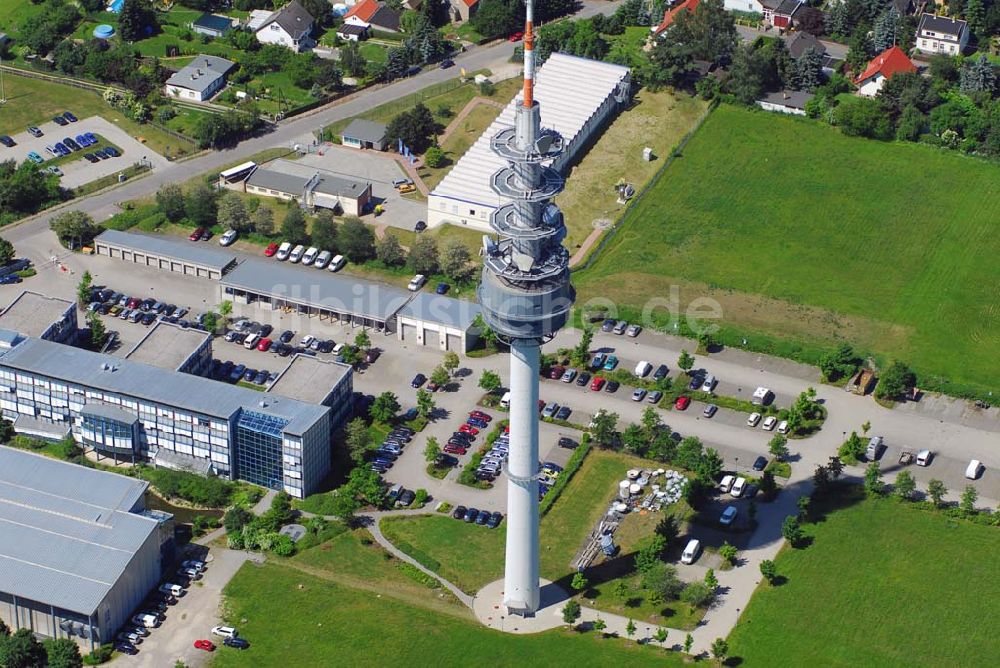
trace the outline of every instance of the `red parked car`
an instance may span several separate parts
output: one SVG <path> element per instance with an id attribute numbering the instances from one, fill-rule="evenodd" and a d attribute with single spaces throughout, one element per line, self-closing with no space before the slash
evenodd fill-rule
<path id="1" fill-rule="evenodd" d="M 590 391 L 600 391 L 604 386 L 606 382 L 604 378 L 598 376 L 593 379 L 590 385 Z"/>
<path id="2" fill-rule="evenodd" d="M 686 410 L 690 404 L 690 398 L 685 396 L 680 396 L 676 401 L 674 407 L 678 410 Z"/>
<path id="3" fill-rule="evenodd" d="M 479 430 L 472 426 L 468 424 L 462 424 L 458 429 L 459 432 L 466 433 L 475 436 L 479 433 Z"/>
<path id="4" fill-rule="evenodd" d="M 488 423 L 491 422 L 492 418 L 490 415 L 478 410 L 474 410 L 469 413 L 469 417 L 477 418 L 482 420 Z"/>
<path id="5" fill-rule="evenodd" d="M 257 346 L 257 350 L 263 352 L 268 351 L 272 344 L 272 340 L 269 338 L 263 338 L 258 342 Z"/>
<path id="6" fill-rule="evenodd" d="M 275 242 L 271 242 L 264 250 L 264 255 L 267 257 L 271 257 L 275 255 L 279 247 L 279 245 Z"/>
<path id="7" fill-rule="evenodd" d="M 462 455 L 466 454 L 467 450 L 451 444 L 446 444 L 443 449 L 444 452 L 449 454 Z"/>
<path id="8" fill-rule="evenodd" d="M 559 380 L 565 372 L 565 368 L 561 366 L 553 366 L 550 370 L 549 375 L 549 379 Z"/>
<path id="9" fill-rule="evenodd" d="M 189 240 L 196 242 L 200 240 L 202 236 L 206 231 L 204 227 L 197 227 L 189 236 Z"/>
<path id="10" fill-rule="evenodd" d="M 517 31 L 510 36 L 509 41 L 513 43 L 519 41 L 523 38 L 524 34 L 522 31 Z"/>
<path id="11" fill-rule="evenodd" d="M 210 652 L 214 651 L 216 647 L 211 641 L 204 639 L 200 639 L 193 642 L 195 648 Z"/>

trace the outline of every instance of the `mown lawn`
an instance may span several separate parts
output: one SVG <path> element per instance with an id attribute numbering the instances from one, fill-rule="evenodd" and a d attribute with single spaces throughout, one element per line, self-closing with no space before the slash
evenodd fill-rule
<path id="1" fill-rule="evenodd" d="M 97 93 L 57 83 L 7 74 L 3 77 L 8 102 L 0 107 L 0 134 L 13 134 L 23 132 L 28 125 L 46 123 L 55 115 L 69 110 L 82 120 L 90 116 L 99 115 L 121 127 L 132 136 L 143 138 L 147 146 L 158 153 L 163 154 L 169 145 L 172 158 L 196 151 L 194 144 L 183 142 L 147 124 L 141 125 L 127 118 L 107 105 Z M 68 132 L 71 128 L 62 128 Z"/>
<path id="2" fill-rule="evenodd" d="M 42 12 L 44 8 L 40 5 L 32 3 L 31 0 L 3 0 L 0 4 L 0 31 L 8 33 L 9 35 L 16 36 L 21 25 L 27 20 L 33 16 Z"/>
<path id="3" fill-rule="evenodd" d="M 921 373 L 983 388 L 996 388 L 1000 367 L 1000 301 L 1000 241 L 996 221 L 1000 201 L 997 165 L 914 144 L 886 143 L 847 137 L 819 122 L 723 106 L 713 113 L 676 162 L 627 215 L 621 230 L 593 267 L 574 276 L 580 302 L 596 296 L 608 297 L 634 316 L 653 297 L 667 297 L 671 286 L 679 286 L 682 310 L 694 297 L 707 296 L 719 301 L 730 339 L 762 337 L 767 347 L 809 359 L 842 338 L 887 358 L 901 358 Z M 782 348 L 775 340 L 793 341 Z"/>
<path id="4" fill-rule="evenodd" d="M 393 598 L 311 577 L 287 565 L 269 563 L 263 566 L 245 564 L 224 591 L 226 619 L 239 627 L 241 636 L 251 642 L 251 649 L 242 652 L 221 646 L 214 654 L 211 665 L 220 668 L 231 666 L 279 666 L 296 667 L 332 665 L 355 666 L 410 665 L 415 666 L 523 666 L 527 656 L 530 666 L 593 665 L 663 666 L 680 665 L 679 655 L 617 639 L 602 639 L 594 634 L 581 635 L 564 629 L 535 635 L 508 635 L 482 627 L 470 617 L 461 619 Z"/>
<path id="5" fill-rule="evenodd" d="M 741 666 L 884 666 L 927 667 L 995 665 L 1000 652 L 1000 638 L 996 633 L 996 602 L 1000 596 L 1000 583 L 996 576 L 996 556 L 1000 543 L 998 529 L 948 519 L 942 515 L 905 507 L 892 500 L 862 501 L 851 507 L 830 513 L 822 523 L 805 526 L 814 543 L 802 550 L 785 549 L 776 560 L 778 573 L 788 581 L 778 587 L 762 586 L 754 596 L 729 639 L 730 655 L 742 658 Z"/>
<path id="6" fill-rule="evenodd" d="M 387 517 L 380 522 L 383 533 L 401 549 L 471 594 L 503 575 L 505 524 L 493 531 L 442 516 Z M 618 453 L 594 450 L 588 456 L 578 473 L 541 523 L 541 572 L 543 577 L 560 583 L 567 591 L 573 572 L 571 561 L 617 491 L 617 483 L 629 468 L 648 466 L 649 462 Z M 623 526 L 617 541 L 621 549 L 616 557 L 608 559 L 599 557 L 585 573 L 592 585 L 582 593 L 597 608 L 653 622 L 661 615 L 671 624 L 690 627 L 703 615 L 700 611 L 688 609 L 688 605 L 671 602 L 654 607 L 646 601 L 633 574 L 635 552 L 650 535 L 662 515 L 630 516 Z M 620 600 L 611 593 L 617 579 L 624 579 L 632 590 L 628 598 Z"/>

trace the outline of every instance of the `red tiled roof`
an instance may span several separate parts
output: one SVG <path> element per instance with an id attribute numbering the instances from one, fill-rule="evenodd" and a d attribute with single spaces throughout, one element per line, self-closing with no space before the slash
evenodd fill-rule
<path id="1" fill-rule="evenodd" d="M 361 0 L 350 9 L 344 16 L 345 19 L 352 17 L 356 17 L 362 21 L 369 22 L 376 12 L 379 10 L 380 6 L 377 0 Z"/>
<path id="2" fill-rule="evenodd" d="M 668 28 L 670 27 L 678 14 L 685 10 L 693 12 L 700 3 L 700 0 L 685 0 L 666 12 L 660 24 L 654 29 L 654 34 L 658 36 Z"/>
<path id="3" fill-rule="evenodd" d="M 887 79 L 900 72 L 916 72 L 917 68 L 901 49 L 897 46 L 893 46 L 871 60 L 862 74 L 855 79 L 855 83 L 859 83 L 880 73 Z"/>
<path id="4" fill-rule="evenodd" d="M 470 8 L 478 3 L 478 0 L 462 0 L 465 5 Z"/>

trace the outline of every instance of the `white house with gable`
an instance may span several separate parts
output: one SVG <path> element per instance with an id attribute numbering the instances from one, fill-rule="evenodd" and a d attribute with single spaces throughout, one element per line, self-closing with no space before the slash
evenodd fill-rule
<path id="1" fill-rule="evenodd" d="M 312 45 L 311 35 L 315 22 L 313 17 L 296 0 L 292 1 L 272 14 L 262 22 L 255 32 L 258 41 L 264 44 L 275 44 L 300 52 Z"/>

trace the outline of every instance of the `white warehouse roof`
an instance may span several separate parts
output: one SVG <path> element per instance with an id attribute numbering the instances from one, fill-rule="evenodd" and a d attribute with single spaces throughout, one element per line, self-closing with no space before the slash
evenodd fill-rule
<path id="1" fill-rule="evenodd" d="M 572 154 L 586 139 L 585 127 L 608 97 L 615 95 L 620 85 L 629 78 L 630 69 L 622 66 L 554 52 L 537 72 L 534 94 L 540 105 L 542 128 L 554 128 L 563 136 L 567 153 Z M 499 130 L 514 126 L 515 107 L 522 103 L 522 94 L 518 93 L 480 138 L 475 142 L 431 193 L 430 209 L 434 196 L 494 207 L 502 203 L 489 186 L 492 174 L 506 166 L 506 162 L 490 150 L 490 140 Z"/>

